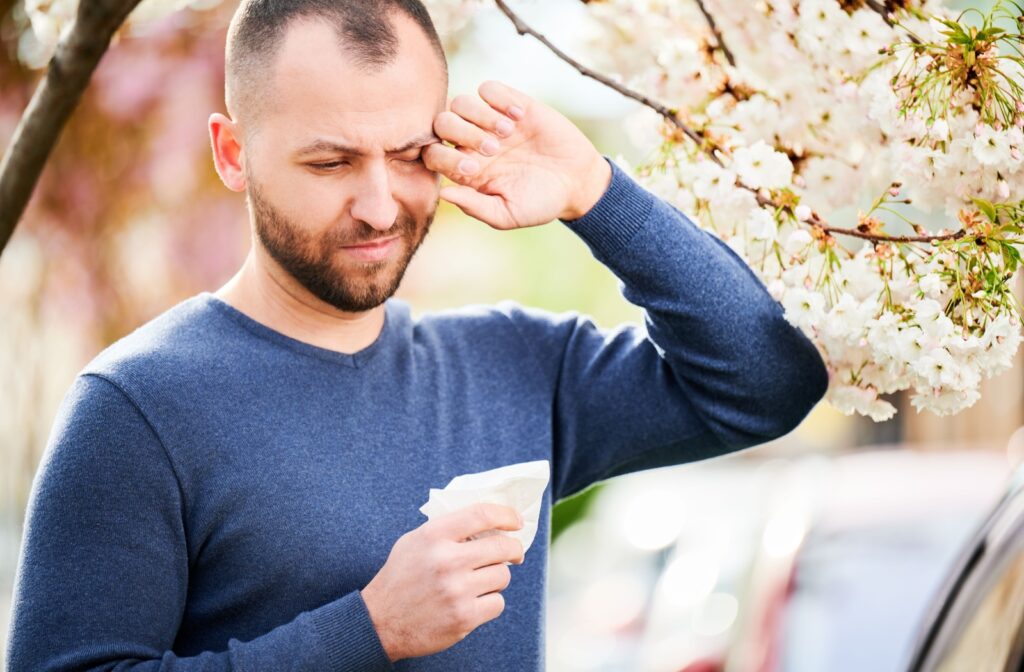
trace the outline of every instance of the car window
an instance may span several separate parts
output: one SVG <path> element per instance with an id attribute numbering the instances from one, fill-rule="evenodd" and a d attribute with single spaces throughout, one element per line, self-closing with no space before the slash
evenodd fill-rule
<path id="1" fill-rule="evenodd" d="M 999 571 L 994 573 L 993 579 L 959 637 L 950 648 L 937 667 L 938 672 L 959 672 L 963 670 L 990 670 L 994 672 L 1024 672 L 1021 666 L 1022 649 L 1024 637 L 1024 549 L 1019 546 L 1009 556 Z"/>

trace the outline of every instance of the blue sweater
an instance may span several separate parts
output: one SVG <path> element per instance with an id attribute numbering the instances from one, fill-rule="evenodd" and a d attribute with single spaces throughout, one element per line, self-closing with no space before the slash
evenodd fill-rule
<path id="1" fill-rule="evenodd" d="M 546 573 L 552 503 L 615 475 L 714 457 L 780 437 L 796 427 L 827 390 L 827 372 L 814 345 L 784 320 L 781 308 L 741 259 L 670 204 L 653 196 L 613 163 L 613 182 L 586 216 L 565 222 L 618 279 L 625 298 L 645 310 L 644 324 L 604 330 L 576 312 L 553 314 L 508 301 L 433 313 L 414 320 L 405 301 L 389 299 L 382 333 L 371 345 L 353 355 L 316 347 L 270 329 L 206 292 L 189 298 L 110 346 L 83 369 L 64 398 L 31 491 L 15 587 L 8 659 L 10 672 L 90 670 L 267 672 L 387 670 L 524 672 L 544 670 Z M 456 475 L 539 459 L 550 459 L 552 471 L 535 542 L 504 593 L 506 610 L 445 651 L 389 664 L 359 592 L 381 568 L 396 538 L 426 522 L 418 507 Z"/>

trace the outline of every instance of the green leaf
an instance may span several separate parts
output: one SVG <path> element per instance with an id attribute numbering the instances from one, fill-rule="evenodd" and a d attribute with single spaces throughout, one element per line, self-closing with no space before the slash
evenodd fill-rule
<path id="1" fill-rule="evenodd" d="M 1011 273 L 1015 273 L 1021 261 L 1019 252 L 1011 245 L 1003 244 L 1001 247 L 1001 252 L 1006 269 Z"/>
<path id="2" fill-rule="evenodd" d="M 997 217 L 996 210 L 992 203 L 986 200 L 978 198 L 971 198 L 980 211 L 984 213 L 989 220 L 993 222 L 997 222 Z"/>

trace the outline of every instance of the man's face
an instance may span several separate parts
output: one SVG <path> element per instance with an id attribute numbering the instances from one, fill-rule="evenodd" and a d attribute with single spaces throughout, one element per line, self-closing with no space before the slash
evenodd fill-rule
<path id="1" fill-rule="evenodd" d="M 427 233 L 438 203 L 439 176 L 426 168 L 420 159 L 422 147 L 437 140 L 432 130 L 434 117 L 445 107 L 447 85 L 442 62 L 419 27 L 405 17 L 395 17 L 395 30 L 400 44 L 397 59 L 374 72 L 362 71 L 338 45 L 333 29 L 321 22 L 299 21 L 290 26 L 275 62 L 271 91 L 274 98 L 267 102 L 243 154 L 249 204 L 259 243 L 277 264 L 317 298 L 345 312 L 362 312 L 381 304 L 396 291 L 411 259 Z M 391 240 L 386 246 L 373 249 L 355 245 Z"/>

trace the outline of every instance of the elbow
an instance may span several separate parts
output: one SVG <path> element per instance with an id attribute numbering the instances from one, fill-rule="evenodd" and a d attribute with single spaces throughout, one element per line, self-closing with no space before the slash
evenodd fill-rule
<path id="1" fill-rule="evenodd" d="M 773 323 L 772 329 L 777 329 L 777 337 L 769 341 L 774 345 L 750 350 L 757 356 L 747 358 L 732 377 L 731 394 L 723 395 L 715 405 L 716 411 L 708 423 L 728 450 L 739 450 L 784 437 L 796 429 L 825 395 L 829 386 L 829 374 L 827 366 L 817 348 L 803 333 L 788 324 Z"/>
<path id="2" fill-rule="evenodd" d="M 759 376 L 765 384 L 760 393 L 769 402 L 763 410 L 771 419 L 766 422 L 766 439 L 771 440 L 783 437 L 797 428 L 827 393 L 830 381 L 827 365 L 817 347 L 798 329 L 786 323 L 778 328 L 788 332 L 788 338 L 782 339 L 774 351 L 774 356 L 767 358 L 768 369 Z"/>
<path id="3" fill-rule="evenodd" d="M 824 397 L 829 385 L 828 369 L 815 348 L 812 356 L 808 357 L 807 366 L 789 379 L 787 386 L 777 393 L 779 397 L 786 400 L 778 409 L 776 425 L 771 439 L 781 438 L 796 429 Z"/>

